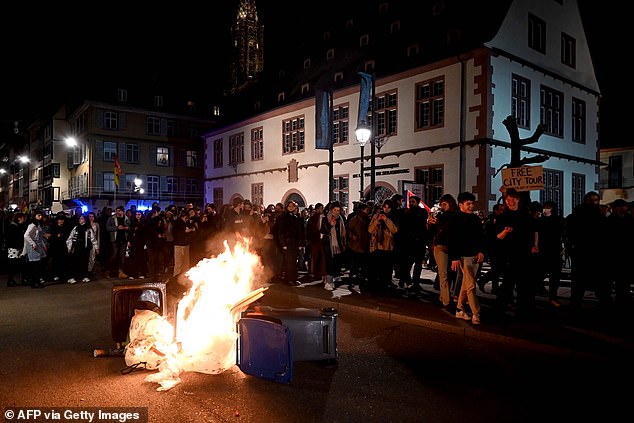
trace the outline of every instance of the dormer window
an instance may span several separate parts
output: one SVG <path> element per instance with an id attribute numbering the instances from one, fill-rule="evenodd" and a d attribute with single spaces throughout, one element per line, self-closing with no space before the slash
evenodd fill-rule
<path id="1" fill-rule="evenodd" d="M 365 34 L 360 37 L 360 47 L 361 47 L 365 46 L 369 44 L 369 34 Z"/>
<path id="2" fill-rule="evenodd" d="M 343 79 L 343 72 L 339 71 L 334 74 L 334 82 L 342 81 Z"/>
<path id="3" fill-rule="evenodd" d="M 163 96 L 159 95 L 155 95 L 154 98 L 154 102 L 153 100 L 154 107 L 163 107 Z"/>
<path id="4" fill-rule="evenodd" d="M 420 44 L 416 43 L 411 45 L 407 47 L 407 56 L 410 57 L 414 56 L 419 54 L 419 45 Z"/>
<path id="5" fill-rule="evenodd" d="M 309 85 L 308 83 L 301 85 L 301 93 L 304 94 L 308 92 L 309 90 Z"/>
<path id="6" fill-rule="evenodd" d="M 284 101 L 285 99 L 285 92 L 282 92 L 278 93 L 277 99 L 278 103 L 280 103 Z"/>
<path id="7" fill-rule="evenodd" d="M 400 32 L 401 24 L 400 20 L 399 20 L 392 22 L 390 25 L 390 34 L 395 34 L 399 32 Z"/>
<path id="8" fill-rule="evenodd" d="M 310 59 L 305 59 L 303 65 L 304 69 L 308 69 L 310 67 L 311 63 Z"/>
<path id="9" fill-rule="evenodd" d="M 127 89 L 119 88 L 117 90 L 117 100 L 122 103 L 126 103 L 128 99 L 128 94 Z"/>
<path id="10" fill-rule="evenodd" d="M 327 51 L 326 58 L 329 60 L 333 59 L 335 55 L 335 53 L 334 49 L 330 49 Z"/>

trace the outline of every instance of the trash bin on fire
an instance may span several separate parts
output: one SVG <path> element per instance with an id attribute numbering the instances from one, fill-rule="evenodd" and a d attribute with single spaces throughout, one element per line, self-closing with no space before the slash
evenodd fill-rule
<path id="1" fill-rule="evenodd" d="M 147 282 L 145 283 L 119 284 L 112 286 L 111 301 L 111 330 L 113 340 L 117 343 L 125 343 L 128 337 L 131 321 L 135 314 L 135 310 L 151 310 L 162 316 L 166 316 L 166 284 L 159 282 Z"/>
<path id="2" fill-rule="evenodd" d="M 290 329 L 292 341 L 292 355 L 293 361 L 336 361 L 338 357 L 337 342 L 337 329 L 338 311 L 333 308 L 312 309 L 306 308 L 275 308 L 268 306 L 255 306 L 242 313 L 242 318 L 248 318 L 265 320 L 280 324 Z"/>

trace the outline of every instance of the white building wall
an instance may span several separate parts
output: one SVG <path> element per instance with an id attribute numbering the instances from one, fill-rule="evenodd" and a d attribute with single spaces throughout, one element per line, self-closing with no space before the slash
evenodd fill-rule
<path id="1" fill-rule="evenodd" d="M 598 182 L 597 167 L 577 160 L 597 160 L 597 85 L 576 2 L 529 1 L 514 1 L 506 20 L 488 47 L 503 50 L 526 61 L 523 65 L 502 55 L 490 55 L 490 59 L 465 57 L 464 66 L 456 59 L 376 80 L 376 94 L 393 89 L 398 90 L 398 130 L 376 154 L 376 187 L 385 186 L 395 191 L 400 188 L 399 181 L 414 181 L 414 170 L 419 166 L 444 165 L 444 191 L 456 195 L 462 190 L 473 191 L 485 181 L 483 207 L 490 210 L 500 194 L 501 174 L 489 177 L 481 172 L 495 171 L 510 160 L 510 149 L 502 147 L 487 147 L 483 155 L 480 146 L 470 146 L 447 148 L 450 144 L 489 139 L 511 142 L 502 120 L 510 114 L 511 76 L 514 72 L 531 81 L 531 111 L 530 130 L 520 129 L 520 138 L 530 137 L 540 121 L 540 88 L 542 84 L 564 93 L 564 138 L 543 135 L 532 147 L 565 154 L 573 160 L 552 158 L 543 163 L 543 167 L 564 171 L 564 214 L 571 211 L 571 180 L 573 172 L 585 174 L 587 190 L 596 189 Z M 217 178 L 206 183 L 206 201 L 213 201 L 213 187 L 223 186 L 225 204 L 236 194 L 250 199 L 252 183 L 264 183 L 264 205 L 282 201 L 291 193 L 297 193 L 309 204 L 328 202 L 328 150 L 315 150 L 315 111 L 313 99 L 285 106 L 252 119 L 206 135 L 207 157 L 205 178 Z M 334 106 L 347 102 L 349 109 L 349 144 L 335 146 L 333 176 L 349 176 L 349 210 L 353 200 L 359 199 L 359 170 L 359 147 L 354 136 L 357 120 L 359 91 L 356 86 L 334 93 Z M 443 127 L 415 132 L 415 84 L 439 76 L 445 76 L 445 114 Z M 303 114 L 305 121 L 305 152 L 282 155 L 282 120 Z M 527 17 L 529 11 L 547 22 L 547 51 L 545 55 L 527 48 Z M 586 102 L 586 144 L 571 143 L 571 104 L 573 96 Z M 246 163 L 238 165 L 237 173 L 227 164 L 229 155 L 229 135 L 244 131 Z M 560 63 L 560 40 L 562 31 L 574 37 L 577 43 L 577 68 L 572 69 Z M 265 160 L 254 162 L 250 161 L 250 129 L 260 126 L 264 128 Z M 213 169 L 213 140 L 224 139 L 224 168 Z M 292 159 L 298 162 L 298 182 L 288 182 L 287 166 Z M 365 147 L 365 191 L 369 188 L 370 146 Z M 405 173 L 381 174 L 383 165 L 395 165 Z M 440 147 L 433 151 L 411 151 L 435 146 Z M 558 78 L 549 75 L 544 69 L 562 76 Z M 538 200 L 539 192 L 533 191 L 532 198 Z"/>
<path id="2" fill-rule="evenodd" d="M 531 81 L 530 130 L 519 129 L 520 138 L 530 137 L 540 122 L 540 89 L 542 85 L 563 93 L 563 138 L 543 134 L 538 142 L 528 146 L 548 151 L 562 153 L 577 159 L 597 161 L 598 141 L 598 108 L 597 99 L 598 87 L 576 1 L 556 2 L 527 1 L 523 2 L 516 1 L 511 5 L 506 19 L 495 37 L 486 45 L 499 49 L 530 62 L 530 67 L 501 55 L 492 55 L 491 62 L 493 73 L 493 139 L 509 142 L 508 132 L 502 122 L 511 112 L 511 78 L 514 73 Z M 590 164 L 552 157 L 541 164 L 544 168 L 563 171 L 563 215 L 572 212 L 572 172 L 585 175 L 586 191 L 598 189 L 598 168 Z M 584 101 L 586 106 L 586 144 L 571 142 L 571 107 L 573 97 Z M 527 40 L 528 12 L 546 21 L 546 55 L 528 47 Z M 576 65 L 574 69 L 561 63 L 560 46 L 562 31 L 576 39 Z M 497 170 L 510 159 L 509 149 L 495 147 L 493 153 L 491 163 Z M 501 173 L 492 181 L 492 192 L 501 186 Z M 539 200 L 539 191 L 531 191 L 532 200 Z M 557 73 L 557 77 L 544 73 L 543 69 Z M 532 153 L 523 153 L 521 157 L 532 156 Z"/>

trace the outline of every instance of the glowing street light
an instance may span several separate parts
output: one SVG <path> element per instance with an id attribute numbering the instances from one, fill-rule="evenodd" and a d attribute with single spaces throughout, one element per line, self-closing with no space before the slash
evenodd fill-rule
<path id="1" fill-rule="evenodd" d="M 370 139 L 371 135 L 371 130 L 365 121 L 361 121 L 358 126 L 355 130 L 355 135 L 360 146 L 360 187 L 359 191 L 360 197 L 360 201 L 363 201 L 364 185 L 364 148 L 367 143 Z"/>
<path id="2" fill-rule="evenodd" d="M 77 147 L 78 143 L 76 139 L 73 137 L 66 137 L 64 140 L 64 141 L 68 147 L 73 147 L 71 148 Z"/>
<path id="3" fill-rule="evenodd" d="M 135 187 L 134 188 L 134 192 L 137 193 L 144 194 L 144 190 L 141 186 L 142 184 L 142 180 L 138 177 L 134 179 L 134 183 Z"/>

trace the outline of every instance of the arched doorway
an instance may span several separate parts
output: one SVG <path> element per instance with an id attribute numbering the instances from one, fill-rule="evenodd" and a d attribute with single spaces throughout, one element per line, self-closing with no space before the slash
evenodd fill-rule
<path id="1" fill-rule="evenodd" d="M 306 205 L 304 199 L 297 193 L 291 193 L 287 198 L 285 202 L 285 203 L 290 200 L 294 201 L 299 206 L 297 207 L 301 209 L 306 207 Z"/>

